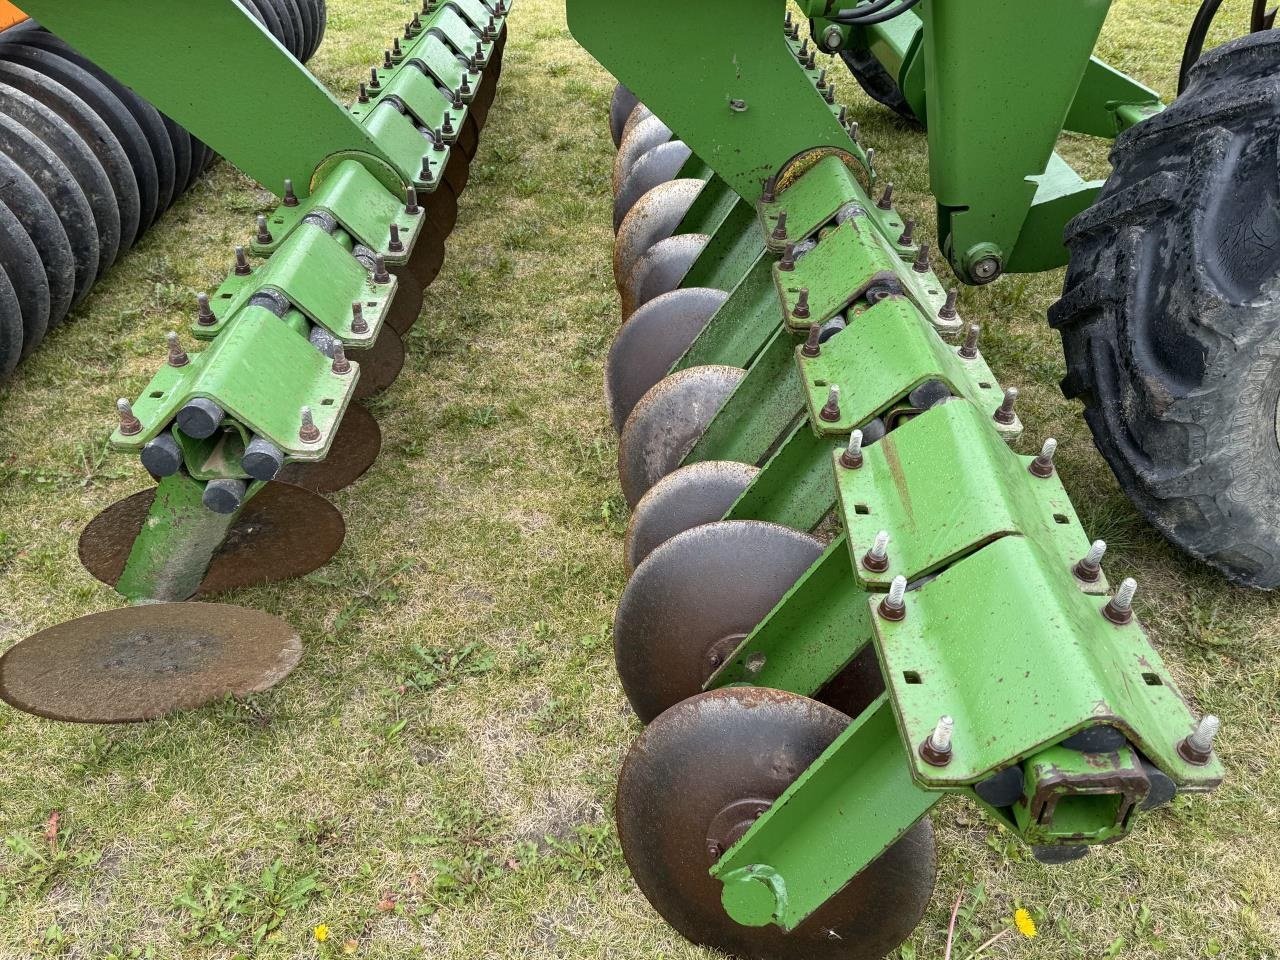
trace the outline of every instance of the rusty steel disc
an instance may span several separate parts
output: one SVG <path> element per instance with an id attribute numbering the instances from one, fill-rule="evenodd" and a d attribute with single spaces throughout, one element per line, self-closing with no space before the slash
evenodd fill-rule
<path id="1" fill-rule="evenodd" d="M 360 377 L 353 392 L 356 399 L 365 399 L 383 391 L 394 382 L 402 370 L 405 359 L 405 349 L 400 335 L 389 326 L 384 325 L 372 347 L 366 350 L 351 350 L 347 352 L 347 357 L 360 365 Z"/>
<path id="2" fill-rule="evenodd" d="M 624 590 L 614 618 L 615 662 L 625 693 L 642 722 L 648 722 L 681 700 L 693 696 L 824 552 L 824 545 L 816 538 L 776 524 L 759 521 L 723 521 L 697 526 L 664 542 L 639 565 Z"/>
<path id="3" fill-rule="evenodd" d="M 665 182 L 650 190 L 635 202 L 616 232 L 613 260 L 615 284 L 621 290 L 634 265 L 652 246 L 674 234 L 706 184 L 700 179 L 682 178 Z"/>
<path id="4" fill-rule="evenodd" d="M 620 146 L 624 127 L 628 118 L 639 103 L 638 98 L 624 85 L 620 83 L 615 86 L 611 101 L 610 108 L 609 123 L 611 135 L 616 148 Z"/>
<path id="5" fill-rule="evenodd" d="M 231 605 L 200 603 L 168 603 L 134 606 L 85 616 L 47 629 L 18 643 L 0 658 L 0 698 L 20 710 L 45 718 L 82 723 L 119 723 L 143 721 L 209 704 L 227 696 L 241 696 L 266 690 L 284 679 L 299 662 L 303 645 L 288 622 L 263 612 Z"/>
<path id="6" fill-rule="evenodd" d="M 409 321 L 409 327 L 416 320 L 421 308 L 421 292 L 430 285 L 438 275 L 445 259 L 444 233 L 429 217 L 415 244 L 406 265 L 390 267 L 391 272 L 396 275 L 401 284 L 411 280 L 418 289 L 418 307 Z M 405 332 L 397 327 L 398 332 Z"/>
<path id="7" fill-rule="evenodd" d="M 933 829 L 927 818 L 921 821 L 796 929 L 787 934 L 775 926 L 743 927 L 728 917 L 721 903 L 722 884 L 708 873 L 720 855 L 743 835 L 759 813 L 768 808 L 847 728 L 850 718 L 829 707 L 797 695 L 759 688 L 732 688 L 703 694 L 678 704 L 645 729 L 627 756 L 618 783 L 616 815 L 622 850 L 639 888 L 659 913 L 687 939 L 745 960 L 880 960 L 902 942 L 917 925 L 931 897 L 935 878 Z"/>
<path id="8" fill-rule="evenodd" d="M 710 240 L 707 234 L 683 233 L 661 240 L 648 249 L 634 264 L 619 290 L 622 318 L 624 322 L 630 319 L 638 309 L 659 296 L 677 289 Z"/>
<path id="9" fill-rule="evenodd" d="M 322 566 L 339 550 L 345 535 L 345 525 L 339 510 L 320 495 L 290 484 L 271 482 L 250 499 L 214 558 L 194 596 L 202 597 L 245 586 L 286 580 L 304 575 Z M 155 495 L 154 487 L 121 500 L 99 513 L 85 528 L 79 542 L 79 555 L 82 563 L 93 576 L 112 587 L 119 581 L 132 547 L 146 519 Z"/>
<path id="10" fill-rule="evenodd" d="M 276 478 L 279 482 L 303 488 L 317 494 L 331 493 L 343 489 L 358 480 L 375 461 L 380 451 L 382 439 L 378 422 L 367 409 L 358 403 L 352 403 L 347 409 L 325 460 L 314 463 L 295 462 L 286 465 Z"/>

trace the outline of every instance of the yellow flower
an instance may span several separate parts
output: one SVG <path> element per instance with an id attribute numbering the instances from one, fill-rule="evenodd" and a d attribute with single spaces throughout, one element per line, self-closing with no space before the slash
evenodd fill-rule
<path id="1" fill-rule="evenodd" d="M 313 932 L 315 940 L 319 942 L 325 942 L 329 936 L 329 928 L 324 924 L 320 924 L 315 927 Z"/>
<path id="2" fill-rule="evenodd" d="M 1029 911 L 1023 908 L 1018 908 L 1014 915 L 1014 922 L 1019 932 L 1028 939 L 1033 938 L 1037 935 L 1037 929 L 1036 924 Z"/>

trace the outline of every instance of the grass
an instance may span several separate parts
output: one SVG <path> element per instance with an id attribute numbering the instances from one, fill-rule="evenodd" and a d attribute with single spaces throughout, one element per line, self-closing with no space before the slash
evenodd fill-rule
<path id="1" fill-rule="evenodd" d="M 601 402 L 601 363 L 618 321 L 610 267 L 608 77 L 567 34 L 562 0 L 518 0 L 504 74 L 443 273 L 429 292 L 401 380 L 372 406 L 384 429 L 384 454 L 363 481 L 333 497 L 349 521 L 347 541 L 331 565 L 302 580 L 225 597 L 287 617 L 304 636 L 307 656 L 290 680 L 269 693 L 143 726 L 84 729 L 0 709 L 0 957 L 189 958 L 690 958 L 711 956 L 674 935 L 632 887 L 610 823 L 614 777 L 637 728 L 613 675 L 610 634 L 626 517 L 614 475 L 615 441 Z M 1134 513 L 1090 443 L 1077 409 L 1057 392 L 1061 352 L 1043 317 L 1062 280 L 1054 273 L 964 292 L 963 310 L 986 329 L 985 349 L 1005 382 L 1022 386 L 1028 437 L 1058 436 L 1062 471 L 1088 529 L 1112 542 L 1108 572 L 1140 579 L 1139 611 L 1190 698 L 1222 715 L 1229 782 L 1211 798 L 1185 798 L 1142 824 L 1131 839 L 1066 868 L 1044 868 L 969 805 L 949 801 L 938 809 L 940 879 L 931 909 L 901 957 L 940 960 L 953 901 L 964 892 L 956 956 L 963 958 L 1027 907 L 1040 923 L 1036 940 L 1005 936 L 984 957 L 1273 958 L 1280 952 L 1280 781 L 1274 732 L 1280 695 L 1280 599 L 1230 588 L 1168 547 Z M 120 603 L 79 567 L 75 538 L 94 513 L 147 484 L 137 466 L 103 452 L 115 397 L 139 393 L 161 354 L 164 330 L 183 325 L 195 291 L 214 287 L 269 197 L 224 163 L 187 195 L 0 393 L 0 649 L 45 626 Z M 1192 3 L 1119 0 L 1101 54 L 1168 94 Z M 410 7 L 398 0 L 333 0 L 328 41 L 314 65 L 322 80 L 346 96 Z M 931 224 L 923 138 L 851 92 L 841 84 L 906 208 Z M 1104 147 L 1071 140 L 1072 157 L 1103 171 Z"/>

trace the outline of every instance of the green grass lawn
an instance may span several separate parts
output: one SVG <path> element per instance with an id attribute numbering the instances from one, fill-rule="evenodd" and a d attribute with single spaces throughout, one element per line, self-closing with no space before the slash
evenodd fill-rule
<path id="1" fill-rule="evenodd" d="M 611 273 L 608 102 L 613 82 L 567 33 L 562 0 L 517 0 L 503 76 L 442 272 L 410 337 L 404 375 L 373 405 L 386 441 L 379 462 L 361 482 L 333 497 L 348 521 L 347 542 L 331 564 L 301 580 L 223 598 L 284 616 L 300 630 L 307 652 L 294 676 L 270 693 L 142 726 L 91 728 L 54 723 L 0 709 L 0 957 L 128 957 L 609 958 L 615 960 L 710 957 L 669 930 L 631 884 L 612 827 L 612 792 L 618 765 L 639 729 L 614 678 L 610 626 L 623 579 L 621 549 L 627 514 L 615 478 L 616 442 L 602 404 L 601 363 L 619 321 Z M 1040 923 L 1038 938 L 1004 937 L 989 957 L 1272 958 L 1280 955 L 1280 735 L 1280 598 L 1236 589 L 1175 553 L 1135 514 L 1091 444 L 1076 407 L 1060 397 L 1061 350 L 1043 317 L 1062 281 L 1055 273 L 964 292 L 962 309 L 985 328 L 984 350 L 1004 382 L 1022 387 L 1027 438 L 1059 437 L 1061 473 L 1090 532 L 1109 540 L 1108 574 L 1140 580 L 1139 613 L 1191 699 L 1224 718 L 1220 749 L 1231 779 L 1211 798 L 1181 798 L 1122 842 L 1067 868 L 1045 868 L 968 804 L 947 801 L 937 809 L 940 877 L 931 910 L 901 957 L 940 960 L 952 902 L 965 893 L 957 960 L 1028 908 Z M 140 392 L 162 355 L 164 331 L 185 326 L 195 292 L 215 287 L 270 196 L 223 163 L 175 207 L 0 393 L 0 650 L 43 627 L 121 603 L 78 565 L 77 534 L 100 509 L 148 484 L 137 463 L 104 452 L 116 397 Z M 1193 3 L 1119 0 L 1101 54 L 1168 95 Z M 314 63 L 320 78 L 345 97 L 412 7 L 401 0 L 331 0 L 328 41 Z M 923 137 L 853 93 L 847 76 L 840 85 L 905 208 L 932 224 Z M 1066 147 L 1082 164 L 1104 171 L 1106 147 L 1072 139 Z M 51 811 L 60 812 L 55 842 L 45 839 Z"/>

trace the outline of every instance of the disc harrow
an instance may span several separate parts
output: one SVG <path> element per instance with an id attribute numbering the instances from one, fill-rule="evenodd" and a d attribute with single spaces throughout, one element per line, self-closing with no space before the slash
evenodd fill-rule
<path id="1" fill-rule="evenodd" d="M 0 377 L 7 375 L 86 297 L 94 284 L 203 173 L 215 156 L 210 148 L 62 39 L 12 7 L 0 20 L 0 272 Z M 296 59 L 305 62 L 316 52 L 323 37 L 326 15 L 324 0 L 245 0 L 244 6 Z"/>
<path id="2" fill-rule="evenodd" d="M 345 529 L 340 512 L 322 496 L 358 480 L 381 449 L 379 425 L 359 401 L 391 385 L 406 354 L 402 339 L 422 310 L 423 290 L 438 274 L 480 132 L 495 94 L 506 36 L 506 0 L 428 0 L 396 36 L 348 109 L 337 103 L 231 0 L 208 5 L 206 34 L 195 43 L 240 50 L 240 62 L 201 55 L 187 82 L 203 95 L 191 102 L 172 87 L 158 25 L 154 37 L 121 36 L 119 4 L 38 3 L 27 4 L 50 25 L 186 124 L 231 161 L 278 193 L 280 206 L 257 218 L 251 240 L 231 253 L 226 281 L 194 303 L 189 328 L 168 334 L 160 367 L 136 399 L 120 398 L 111 448 L 138 459 L 155 484 L 100 512 L 79 538 L 84 566 L 133 606 L 60 625 L 17 644 L 0 659 L 0 696 L 20 710 L 86 723 L 138 720 L 265 688 L 284 678 L 300 658 L 299 639 L 285 623 L 257 612 L 211 603 L 183 603 L 240 587 L 301 576 L 325 564 L 342 545 Z M 249 118 L 210 99 L 205 92 L 238 80 L 246 69 L 273 80 L 278 98 Z M 315 120 L 316 136 L 296 144 L 290 129 L 244 137 L 245 122 L 272 120 L 280 108 Z M 78 696 L 96 683 L 129 688 L 129 697 Z M 162 0 L 150 14 L 131 5 L 129 24 L 163 22 Z M 153 60 L 137 57 L 138 44 L 160 51 Z"/>
<path id="3" fill-rule="evenodd" d="M 1127 836 L 1146 812 L 1183 793 L 1212 791 L 1224 774 L 1212 748 L 1219 721 L 1192 711 L 1133 613 L 1134 581 L 1111 586 L 1101 567 L 1106 544 L 1088 538 L 1055 468 L 1056 441 L 1047 437 L 1022 456 L 1016 388 L 1002 386 L 981 353 L 980 332 L 933 269 L 934 249 L 920 225 L 903 218 L 814 44 L 791 14 L 654 3 L 629 18 L 624 38 L 598 0 L 570 0 L 574 36 L 620 80 L 609 116 L 616 145 L 614 269 L 623 320 L 606 362 L 606 398 L 619 438 L 620 487 L 633 510 L 624 551 L 629 577 L 614 619 L 615 654 L 622 685 L 644 729 L 620 772 L 616 815 L 624 853 L 642 893 L 686 938 L 745 958 L 882 958 L 908 937 L 927 905 L 934 881 L 931 810 L 948 793 L 967 797 L 1047 863 L 1060 863 Z M 662 65 L 636 57 L 637 36 L 662 36 Z M 752 68 L 728 70 L 749 49 Z M 679 15 L 683 28 L 676 37 L 664 25 Z"/>

